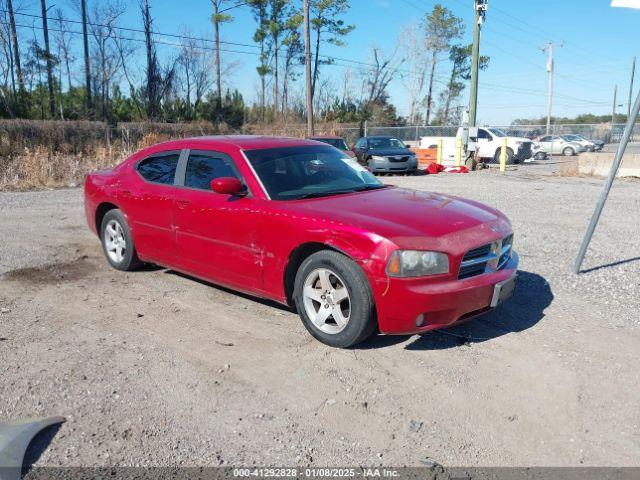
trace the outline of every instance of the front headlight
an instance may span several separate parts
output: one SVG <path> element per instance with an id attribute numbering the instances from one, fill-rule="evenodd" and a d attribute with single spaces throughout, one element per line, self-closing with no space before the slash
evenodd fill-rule
<path id="1" fill-rule="evenodd" d="M 370 159 L 374 160 L 383 161 L 388 160 L 385 158 L 387 157 L 374 155 L 370 157 L 372 158 Z"/>
<path id="2" fill-rule="evenodd" d="M 448 256 L 442 253 L 429 251 L 401 250 L 395 250 L 392 254 L 388 262 L 386 271 L 389 276 L 398 277 L 408 277 L 425 276 L 448 273 L 449 271 L 449 263 Z"/>

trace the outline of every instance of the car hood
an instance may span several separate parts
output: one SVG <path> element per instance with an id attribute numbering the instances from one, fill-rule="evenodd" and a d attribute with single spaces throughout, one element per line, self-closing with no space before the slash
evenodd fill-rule
<path id="1" fill-rule="evenodd" d="M 408 149 L 396 148 L 388 148 L 386 149 L 382 149 L 370 150 L 366 152 L 373 156 L 394 156 L 398 155 L 400 156 L 409 155 L 413 155 L 412 151 Z"/>
<path id="2" fill-rule="evenodd" d="M 351 227 L 366 233 L 386 238 L 402 248 L 431 249 L 446 251 L 457 250 L 456 246 L 463 250 L 501 238 L 511 233 L 511 226 L 507 218 L 500 212 L 477 202 L 447 195 L 393 187 L 383 189 L 315 199 L 295 201 L 295 209 L 320 221 L 329 221 L 337 227 Z"/>
<path id="3" fill-rule="evenodd" d="M 533 143 L 534 142 L 530 139 L 523 137 L 508 137 L 509 139 L 514 141 L 515 142 L 529 143 Z"/>

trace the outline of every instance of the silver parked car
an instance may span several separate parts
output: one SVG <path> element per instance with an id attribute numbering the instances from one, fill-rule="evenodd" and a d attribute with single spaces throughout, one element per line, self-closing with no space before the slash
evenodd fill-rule
<path id="1" fill-rule="evenodd" d="M 562 135 L 563 139 L 569 142 L 577 143 L 583 146 L 586 151 L 591 151 L 591 152 L 595 151 L 596 146 L 594 142 L 588 140 L 578 135 L 569 134 L 567 135 Z"/>
<path id="2" fill-rule="evenodd" d="M 538 152 L 543 152 L 547 154 L 561 154 L 567 156 L 575 155 L 579 153 L 583 152 L 587 149 L 579 143 L 568 141 L 561 136 L 553 135 L 547 135 L 539 138 L 536 142 Z"/>

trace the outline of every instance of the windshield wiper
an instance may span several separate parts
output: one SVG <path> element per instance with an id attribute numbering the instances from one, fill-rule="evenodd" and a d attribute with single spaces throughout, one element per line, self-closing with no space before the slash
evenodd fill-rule
<path id="1" fill-rule="evenodd" d="M 355 189 L 341 190 L 321 192 L 312 192 L 301 195 L 296 199 L 301 199 L 316 198 L 330 196 L 335 195 L 339 195 L 378 189 L 388 187 L 385 185 L 364 185 L 364 186 L 353 188 Z"/>
<path id="2" fill-rule="evenodd" d="M 316 198 L 329 196 L 336 195 L 352 193 L 355 191 L 353 190 L 341 190 L 337 191 L 315 192 L 314 192 L 307 193 L 295 198 L 300 199 Z"/>
<path id="3" fill-rule="evenodd" d="M 358 192 L 371 190 L 375 190 L 388 187 L 386 186 L 388 185 L 364 185 L 353 190 L 354 192 Z"/>

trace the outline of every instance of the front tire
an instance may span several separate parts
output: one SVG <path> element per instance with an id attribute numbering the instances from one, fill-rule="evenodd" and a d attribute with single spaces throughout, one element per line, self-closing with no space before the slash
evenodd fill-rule
<path id="1" fill-rule="evenodd" d="M 139 267 L 141 263 L 138 257 L 130 230 L 122 212 L 118 209 L 111 209 L 105 215 L 101 223 L 100 233 L 103 250 L 106 258 L 110 265 L 115 268 L 122 271 L 132 271 Z"/>
<path id="2" fill-rule="evenodd" d="M 369 283 L 363 271 L 353 260 L 338 252 L 327 250 L 323 250 L 312 255 L 303 261 L 299 268 L 295 279 L 294 298 L 297 310 L 305 327 L 314 338 L 329 346 L 343 348 L 349 347 L 365 340 L 372 334 L 376 326 L 374 301 Z"/>
<path id="3" fill-rule="evenodd" d="M 563 155 L 566 156 L 571 156 L 575 155 L 575 150 L 571 147 L 565 147 L 562 151 Z"/>
<path id="4" fill-rule="evenodd" d="M 506 158 L 506 163 L 507 165 L 511 165 L 515 163 L 514 157 L 515 157 L 514 153 L 512 149 L 508 147 L 506 150 L 507 157 Z M 495 164 L 500 164 L 501 148 L 497 149 L 494 155 L 494 159 L 493 159 Z"/>

